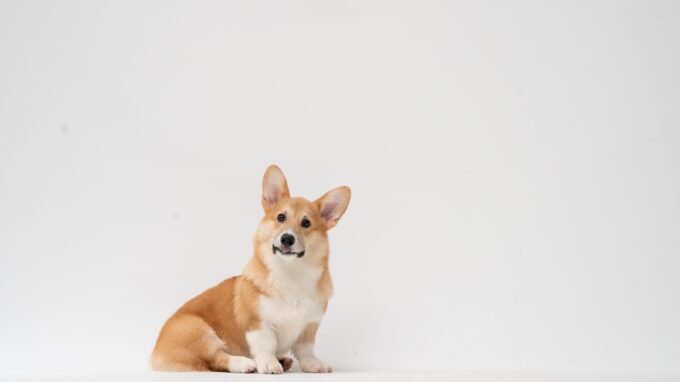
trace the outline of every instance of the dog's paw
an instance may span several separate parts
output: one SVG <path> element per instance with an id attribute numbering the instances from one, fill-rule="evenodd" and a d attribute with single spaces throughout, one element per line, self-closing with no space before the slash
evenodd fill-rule
<path id="1" fill-rule="evenodd" d="M 254 372 L 257 368 L 256 362 L 250 358 L 239 356 L 229 356 L 229 362 L 228 371 L 236 373 L 250 373 Z"/>
<path id="2" fill-rule="evenodd" d="M 290 370 L 289 369 L 292 367 L 293 361 L 294 360 L 288 357 L 282 357 L 278 359 L 279 362 L 282 366 L 284 371 Z"/>
<path id="3" fill-rule="evenodd" d="M 257 368 L 258 373 L 265 374 L 279 374 L 283 373 L 284 369 L 281 363 L 274 357 L 265 358 L 260 360 L 256 360 Z"/>
<path id="4" fill-rule="evenodd" d="M 317 358 L 309 358 L 305 359 L 299 360 L 300 367 L 303 372 L 310 373 L 328 373 L 332 372 L 332 368 L 325 363 Z"/>

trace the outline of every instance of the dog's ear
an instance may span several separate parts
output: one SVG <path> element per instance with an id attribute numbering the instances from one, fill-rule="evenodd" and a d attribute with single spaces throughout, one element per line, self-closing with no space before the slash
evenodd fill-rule
<path id="1" fill-rule="evenodd" d="M 327 230 L 333 228 L 337 223 L 344 213 L 349 203 L 351 195 L 351 191 L 349 187 L 343 186 L 331 190 L 315 201 L 318 209 L 320 217 Z"/>
<path id="2" fill-rule="evenodd" d="M 262 205 L 266 213 L 280 201 L 290 197 L 289 191 L 286 179 L 283 173 L 279 167 L 275 165 L 270 165 L 266 170 L 263 178 L 262 199 Z"/>

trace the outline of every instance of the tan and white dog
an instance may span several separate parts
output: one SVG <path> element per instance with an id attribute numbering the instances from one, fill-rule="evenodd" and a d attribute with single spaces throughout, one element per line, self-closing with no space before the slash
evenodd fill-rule
<path id="1" fill-rule="evenodd" d="M 336 225 L 348 206 L 351 193 L 348 187 L 335 188 L 314 201 L 290 196 L 286 178 L 278 166 L 270 165 L 264 173 L 262 203 L 265 214 L 260 223 L 254 239 L 254 253 L 241 275 L 230 278 L 190 300 L 169 318 L 161 330 L 151 357 L 152 369 L 162 371 L 212 371 L 275 373 L 281 373 L 291 367 L 293 360 L 287 356 L 291 351 L 304 372 L 330 372 L 331 368 L 314 355 L 315 335 L 332 293 L 332 285 L 328 267 L 329 248 L 327 231 Z"/>

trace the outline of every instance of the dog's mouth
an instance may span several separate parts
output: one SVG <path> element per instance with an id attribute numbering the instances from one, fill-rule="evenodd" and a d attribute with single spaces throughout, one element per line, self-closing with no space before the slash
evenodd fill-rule
<path id="1" fill-rule="evenodd" d="M 287 249 L 283 250 L 275 245 L 273 245 L 272 248 L 274 254 L 279 253 L 282 255 L 289 256 L 295 255 L 299 258 L 304 256 L 305 252 L 305 251 L 298 252 L 294 252 Z"/>

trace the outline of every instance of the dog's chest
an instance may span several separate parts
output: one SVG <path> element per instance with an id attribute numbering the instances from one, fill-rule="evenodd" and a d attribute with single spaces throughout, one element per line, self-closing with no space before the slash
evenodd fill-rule
<path id="1" fill-rule="evenodd" d="M 323 315 L 323 306 L 321 302 L 313 299 L 301 299 L 297 301 L 289 301 L 278 298 L 263 297 L 260 303 L 262 319 L 268 323 L 274 330 L 277 336 L 277 350 L 280 352 L 287 352 L 293 345 L 304 329 L 309 323 L 320 322 Z"/>
<path id="2" fill-rule="evenodd" d="M 299 275 L 292 278 L 282 278 L 278 280 L 280 294 L 267 297 L 263 296 L 260 301 L 260 315 L 262 320 L 273 328 L 277 336 L 277 353 L 284 353 L 289 351 L 306 326 L 311 323 L 319 323 L 324 313 L 324 301 L 317 292 L 316 285 L 319 274 L 315 273 Z"/>

